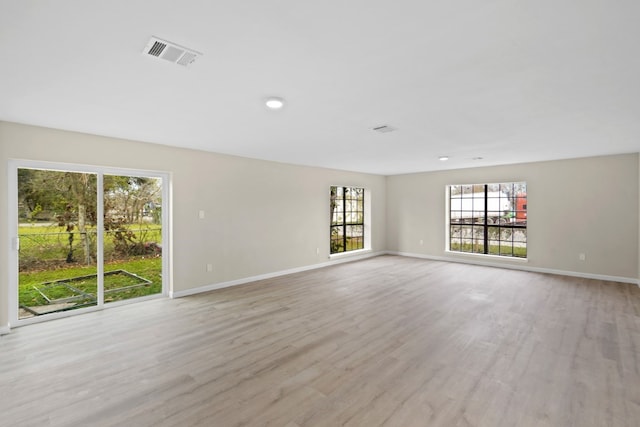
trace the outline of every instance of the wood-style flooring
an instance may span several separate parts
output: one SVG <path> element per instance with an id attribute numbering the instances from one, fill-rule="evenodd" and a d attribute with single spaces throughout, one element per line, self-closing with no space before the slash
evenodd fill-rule
<path id="1" fill-rule="evenodd" d="M 392 256 L 381 256 L 182 298 L 155 300 L 18 328 L 0 339 L 0 426 L 28 426 L 402 426 L 640 426 L 640 289 L 635 285 Z"/>

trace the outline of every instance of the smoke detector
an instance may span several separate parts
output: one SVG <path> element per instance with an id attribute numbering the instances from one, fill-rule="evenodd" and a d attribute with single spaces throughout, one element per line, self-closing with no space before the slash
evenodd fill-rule
<path id="1" fill-rule="evenodd" d="M 154 57 L 163 59 L 173 63 L 187 67 L 194 62 L 196 58 L 202 55 L 202 53 L 196 51 L 156 37 L 151 37 L 151 38 L 145 47 L 143 53 Z"/>
<path id="2" fill-rule="evenodd" d="M 392 132 L 397 130 L 398 129 L 391 126 L 386 125 L 382 125 L 372 128 L 372 130 L 373 130 L 380 133 L 387 133 Z"/>

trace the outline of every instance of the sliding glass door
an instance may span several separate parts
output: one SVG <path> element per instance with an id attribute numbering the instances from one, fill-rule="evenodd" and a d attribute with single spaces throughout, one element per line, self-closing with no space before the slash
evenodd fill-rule
<path id="1" fill-rule="evenodd" d="M 35 321 L 41 318 L 65 315 L 72 311 L 82 311 L 126 300 L 163 294 L 163 268 L 166 264 L 163 246 L 166 217 L 166 177 L 147 173 L 123 174 L 97 168 L 82 167 L 77 170 L 70 166 L 58 168 L 33 167 L 33 162 L 17 162 L 13 167 L 13 210 L 15 228 L 13 249 L 17 267 L 16 277 L 11 280 L 14 285 L 11 311 L 14 322 Z"/>

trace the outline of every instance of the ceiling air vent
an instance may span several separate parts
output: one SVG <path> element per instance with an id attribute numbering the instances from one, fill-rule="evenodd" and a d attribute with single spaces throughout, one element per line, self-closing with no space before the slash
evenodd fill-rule
<path id="1" fill-rule="evenodd" d="M 203 54 L 191 49 L 180 46 L 174 43 L 163 40 L 152 36 L 142 52 L 148 55 L 166 60 L 186 67 L 195 61 L 196 58 Z"/>
<path id="2" fill-rule="evenodd" d="M 382 125 L 372 128 L 372 130 L 373 130 L 380 133 L 387 133 L 392 132 L 397 130 L 398 129 L 387 125 Z"/>

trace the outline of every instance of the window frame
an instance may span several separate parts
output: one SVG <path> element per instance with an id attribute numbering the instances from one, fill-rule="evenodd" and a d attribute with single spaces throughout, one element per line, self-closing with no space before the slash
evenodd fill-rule
<path id="1" fill-rule="evenodd" d="M 330 188 L 330 213 L 329 236 L 329 253 L 330 257 L 339 256 L 346 254 L 367 250 L 370 248 L 369 215 L 370 207 L 369 198 L 369 192 L 363 187 L 339 185 L 332 185 Z M 338 240 L 334 236 L 334 229 L 341 229 L 341 246 L 342 250 L 334 250 L 335 246 L 334 242 Z M 348 230 L 352 227 L 358 227 L 362 231 L 356 236 L 357 246 L 353 248 L 353 240 L 348 242 L 349 237 L 353 237 L 353 233 Z M 338 212 L 334 209 L 340 205 L 334 205 L 335 200 L 341 200 L 341 208 Z M 355 198 L 350 198 L 346 195 L 353 192 L 356 194 Z M 338 197 L 338 189 L 341 189 L 342 197 Z M 336 221 L 336 216 L 342 220 Z M 352 220 L 355 214 L 356 220 Z M 349 215 L 352 219 L 348 220 Z"/>
<path id="2" fill-rule="evenodd" d="M 446 185 L 446 238 L 445 251 L 449 253 L 525 261 L 528 259 L 527 231 L 527 181 L 511 181 L 511 182 L 464 184 Z M 509 208 L 503 210 L 505 200 L 509 201 Z M 458 191 L 455 196 L 451 193 L 454 188 Z"/>

